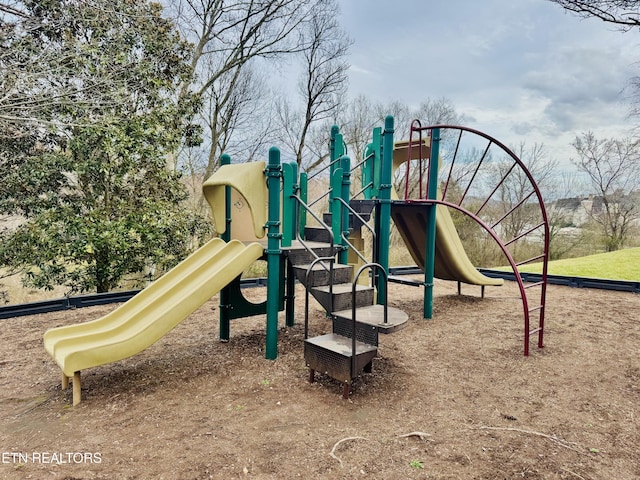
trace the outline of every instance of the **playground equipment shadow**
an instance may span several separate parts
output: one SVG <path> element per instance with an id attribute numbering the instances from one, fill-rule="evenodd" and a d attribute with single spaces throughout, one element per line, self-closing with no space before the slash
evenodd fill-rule
<path id="1" fill-rule="evenodd" d="M 309 384 L 304 363 L 301 321 L 291 329 L 281 328 L 278 360 L 264 360 L 264 316 L 232 321 L 230 343 L 217 342 L 218 298 L 214 298 L 148 349 L 131 358 L 87 371 L 85 400 L 71 409 L 71 391 L 61 391 L 56 369 L 41 345 L 44 330 L 101 316 L 116 308 L 116 304 L 5 320 L 0 348 L 0 441 L 1 449 L 0 478 L 146 479 L 309 478 L 447 478 L 586 478 L 639 479 L 640 368 L 638 361 L 640 296 L 636 294 L 549 286 L 546 347 L 526 358 L 521 355 L 521 305 L 513 282 L 487 289 L 485 299 L 479 299 L 479 287 L 462 286 L 462 296 L 456 296 L 456 283 L 437 281 L 434 320 L 422 321 L 422 290 L 407 285 L 392 285 L 389 303 L 410 313 L 410 323 L 404 330 L 382 337 L 372 372 L 356 380 L 350 400 L 342 400 L 338 382 L 318 374 L 316 384 Z M 311 329 L 320 334 L 328 322 L 318 305 L 312 304 Z M 83 462 L 51 461 L 52 454 L 100 453 Z M 263 299 L 264 288 L 246 290 L 248 298 Z M 301 286 L 296 293 L 298 312 L 302 312 L 304 295 Z"/>

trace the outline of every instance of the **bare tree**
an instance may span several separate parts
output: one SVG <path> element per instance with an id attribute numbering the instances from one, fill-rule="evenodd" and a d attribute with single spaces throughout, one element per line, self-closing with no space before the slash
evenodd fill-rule
<path id="1" fill-rule="evenodd" d="M 202 93 L 202 109 L 199 113 L 193 126 L 201 129 L 201 142 L 183 146 L 174 159 L 174 168 L 179 168 L 188 173 L 186 180 L 193 195 L 198 208 L 208 208 L 201 192 L 201 183 L 218 168 L 220 153 L 228 153 L 234 161 L 253 161 L 273 139 L 273 130 L 268 113 L 272 105 L 263 76 L 250 62 L 242 68 L 237 78 L 230 72 L 220 77 L 219 83 L 222 88 L 208 90 Z M 224 81 L 235 82 L 234 87 Z"/>
<path id="2" fill-rule="evenodd" d="M 640 0 L 548 0 L 583 18 L 597 18 L 607 23 L 616 25 L 623 33 L 640 27 Z M 640 117 L 640 76 L 634 76 L 629 82 L 625 90 L 630 92 L 627 99 L 630 104 L 630 116 L 636 118 Z"/>
<path id="3" fill-rule="evenodd" d="M 636 221 L 640 218 L 640 207 L 635 198 L 640 188 L 640 142 L 629 138 L 620 140 L 616 139 L 597 139 L 591 131 L 577 136 L 573 144 L 579 157 L 573 161 L 579 170 L 587 174 L 594 192 L 593 203 L 587 212 L 589 216 L 600 228 L 604 241 L 606 251 L 613 251 L 623 248 Z"/>
<path id="4" fill-rule="evenodd" d="M 409 131 L 412 120 L 417 119 L 417 113 L 404 103 L 396 100 L 395 100 L 385 104 L 379 103 L 375 104 L 376 114 L 376 119 L 377 125 L 381 126 L 384 122 L 385 116 L 390 115 L 394 117 L 394 128 L 395 132 L 394 139 L 399 140 L 407 140 L 409 137 Z"/>
<path id="5" fill-rule="evenodd" d="M 594 17 L 608 23 L 612 23 L 618 25 L 624 32 L 640 26 L 640 2 L 635 0 L 548 0 L 553 3 L 557 4 L 566 10 L 575 13 L 581 17 L 586 18 Z"/>
<path id="6" fill-rule="evenodd" d="M 346 142 L 352 150 L 349 155 L 356 160 L 362 160 L 366 147 L 371 141 L 371 136 L 373 128 L 382 124 L 383 119 L 377 114 L 377 110 L 373 103 L 364 95 L 360 95 L 347 103 L 346 108 L 342 109 L 340 117 L 341 132 Z"/>
<path id="7" fill-rule="evenodd" d="M 255 104 L 248 101 L 248 78 L 244 72 L 248 66 L 258 59 L 276 60 L 288 55 L 304 51 L 308 47 L 300 32 L 310 19 L 316 7 L 323 3 L 319 0 L 266 0 L 258 2 L 250 0 L 172 0 L 169 6 L 183 35 L 193 43 L 192 66 L 194 74 L 183 86 L 181 96 L 193 92 L 205 100 L 209 111 L 203 112 L 211 140 L 204 173 L 205 177 L 214 171 L 223 148 L 234 131 L 229 129 L 238 125 L 234 115 L 245 115 L 253 109 Z M 260 132 L 256 132 L 253 138 L 257 138 Z"/>
<path id="8" fill-rule="evenodd" d="M 302 111 L 298 112 L 291 104 L 291 100 L 286 97 L 281 98 L 277 111 L 283 132 L 282 139 L 285 144 L 294 154 L 298 165 L 302 165 L 307 150 L 306 146 L 312 125 L 332 117 L 343 100 L 347 87 L 347 72 L 349 65 L 346 58 L 352 41 L 341 28 L 335 17 L 339 9 L 335 0 L 325 0 L 315 8 L 313 14 L 302 30 L 302 34 L 306 48 L 302 51 L 303 65 L 302 73 L 298 83 L 298 91 L 303 102 Z M 322 156 L 319 163 L 318 158 L 312 159 L 306 169 L 311 170 L 322 161 Z"/>
<path id="9" fill-rule="evenodd" d="M 254 159 L 258 150 L 265 146 L 265 142 L 271 140 L 271 133 L 272 127 L 268 121 L 267 111 L 271 106 L 271 102 L 268 97 L 265 81 L 261 74 L 250 63 L 245 65 L 242 69 L 238 68 L 239 75 L 229 73 L 220 77 L 219 84 L 221 88 L 211 89 L 203 93 L 204 106 L 202 117 L 207 130 L 208 148 L 205 173 L 208 177 L 217 166 L 218 159 L 216 153 L 227 152 L 235 158 L 250 161 Z"/>
<path id="10" fill-rule="evenodd" d="M 438 97 L 440 98 L 432 99 L 428 98 L 420 103 L 416 118 L 420 119 L 423 125 L 423 126 L 439 124 L 454 125 L 462 123 L 464 119 L 464 116 L 458 113 L 450 100 L 445 97 Z"/>
<path id="11" fill-rule="evenodd" d="M 309 171 L 316 169 L 328 159 L 329 155 L 328 144 L 332 125 L 338 125 L 347 148 L 347 153 L 351 158 L 353 165 L 362 159 L 367 146 L 371 141 L 372 129 L 382 124 L 384 117 L 380 117 L 378 110 L 365 95 L 359 95 L 355 99 L 344 102 L 340 108 L 335 111 L 333 116 L 317 123 L 310 131 L 310 135 L 305 142 L 307 148 L 310 161 L 304 168 Z"/>
<path id="12" fill-rule="evenodd" d="M 528 146 L 523 140 L 517 147 L 511 149 L 526 166 L 540 189 L 544 189 L 550 183 L 557 166 L 557 161 L 548 159 L 544 144 L 535 142 L 532 146 Z M 523 170 L 519 168 L 513 168 L 499 188 L 498 192 L 500 203 L 500 214 L 504 215 L 515 206 L 524 198 L 532 193 L 533 186 Z M 527 203 L 521 208 L 517 208 L 501 225 L 504 230 L 503 235 L 507 240 L 520 234 L 536 220 L 533 216 L 537 216 L 540 221 L 538 207 L 529 209 Z M 496 168 L 499 178 L 503 177 L 514 162 L 510 159 L 505 162 L 498 162 Z"/>

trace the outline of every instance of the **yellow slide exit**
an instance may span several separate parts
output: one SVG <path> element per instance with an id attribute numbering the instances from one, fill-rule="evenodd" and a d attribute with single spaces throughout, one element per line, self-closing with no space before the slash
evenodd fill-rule
<path id="1" fill-rule="evenodd" d="M 44 347 L 63 371 L 63 388 L 68 384 L 68 378 L 73 377 L 74 405 L 80 402 L 80 371 L 89 368 L 117 361 L 132 356 L 153 344 L 238 276 L 252 263 L 263 255 L 263 247 L 257 243 L 246 245 L 236 239 L 229 242 L 216 238 L 207 243 L 130 300 L 100 319 L 79 324 L 50 329 L 44 335 Z"/>
<path id="2" fill-rule="evenodd" d="M 462 243 L 447 207 L 443 205 L 437 205 L 436 222 L 436 245 L 434 264 L 434 277 L 442 279 L 483 286 L 502 286 L 505 280 L 488 277 L 479 272 L 469 259 Z M 426 233 L 428 222 L 426 204 L 419 201 L 409 202 L 401 202 L 396 191 L 392 187 L 392 199 L 391 214 L 395 224 L 414 261 L 424 272 L 426 260 Z M 423 140 L 422 150 L 415 145 L 411 153 L 408 141 L 398 142 L 394 145 L 393 160 L 393 168 L 394 174 L 402 164 L 419 158 L 419 153 L 428 156 L 428 138 Z"/>

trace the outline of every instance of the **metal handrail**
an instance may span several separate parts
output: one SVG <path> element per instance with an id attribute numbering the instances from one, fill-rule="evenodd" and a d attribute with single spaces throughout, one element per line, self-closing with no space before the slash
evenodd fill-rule
<path id="1" fill-rule="evenodd" d="M 353 166 L 350 170 L 350 172 L 352 172 L 362 165 L 367 161 L 374 155 L 372 154 L 369 155 L 362 160 Z"/>
<path id="2" fill-rule="evenodd" d="M 336 163 L 340 161 L 341 157 L 338 157 L 329 163 L 324 167 L 318 170 L 317 172 L 310 176 L 308 176 L 308 180 L 310 180 L 314 178 L 329 168 Z"/>
<path id="3" fill-rule="evenodd" d="M 335 257 L 319 257 L 314 259 L 307 269 L 305 273 L 305 285 L 308 285 L 309 277 L 312 270 L 316 263 L 321 263 L 327 260 L 330 264 L 329 274 L 332 275 L 333 270 L 332 266 L 335 261 Z M 308 337 L 309 306 L 309 290 L 308 286 L 305 290 L 305 308 L 304 339 L 306 340 Z M 329 284 L 330 288 L 329 299 L 329 304 L 330 310 L 333 310 L 332 285 L 331 280 Z"/>
<path id="4" fill-rule="evenodd" d="M 353 209 L 344 199 L 340 197 L 336 197 L 336 200 L 340 201 L 351 213 L 355 215 L 370 232 L 375 240 L 376 236 L 376 235 L 374 230 L 360 214 Z"/>
<path id="5" fill-rule="evenodd" d="M 352 214 L 356 216 L 359 221 L 368 229 L 372 236 L 373 245 L 376 245 L 376 234 L 374 229 L 365 221 L 363 217 L 352 208 L 344 199 L 340 197 L 336 197 L 335 199 L 342 203 Z M 367 263 L 367 259 L 359 252 L 357 248 L 350 243 L 347 237 L 346 238 L 343 232 L 341 235 L 341 239 L 344 240 L 348 247 L 350 247 L 363 262 Z M 342 224 L 342 221 L 339 223 Z"/>
<path id="6" fill-rule="evenodd" d="M 351 370 L 353 373 L 356 369 L 356 328 L 357 324 L 356 317 L 356 288 L 359 277 L 365 269 L 378 269 L 383 273 L 385 284 L 388 283 L 388 278 L 386 270 L 380 263 L 371 262 L 360 267 L 354 277 L 352 284 L 352 294 L 351 298 L 352 306 L 352 345 Z M 383 322 L 386 326 L 388 322 L 388 288 L 385 289 L 383 308 Z"/>
<path id="7" fill-rule="evenodd" d="M 321 227 L 329 233 L 330 239 L 329 246 L 330 244 L 330 255 L 332 258 L 335 254 L 334 237 L 332 229 L 316 215 L 304 201 L 297 195 L 294 194 L 290 196 L 298 202 L 298 206 L 303 208 L 319 223 Z M 313 250 L 304 240 L 300 235 L 299 230 L 296 230 L 296 238 L 305 249 L 315 257 L 315 259 L 320 258 Z M 299 207 L 296 211 L 296 217 L 300 216 L 299 215 Z"/>
<path id="8" fill-rule="evenodd" d="M 356 247 L 352 245 L 344 235 L 341 235 L 342 239 L 344 240 L 348 247 L 352 249 L 360 259 L 361 260 L 366 263 L 367 263 L 367 259 L 360 253 Z"/>
<path id="9" fill-rule="evenodd" d="M 354 171 L 360 167 L 366 162 L 370 160 L 374 157 L 375 157 L 375 152 L 372 152 L 368 155 L 367 155 L 359 162 L 350 169 L 350 173 L 354 172 Z M 371 188 L 375 185 L 374 184 L 373 180 L 370 182 L 352 196 L 351 195 L 351 199 L 355 199 L 358 195 L 362 194 L 366 189 Z"/>
<path id="10" fill-rule="evenodd" d="M 351 197 L 352 200 L 356 198 L 357 196 L 361 194 L 367 189 L 371 187 L 373 187 L 374 183 L 372 182 L 374 181 L 370 182 L 357 192 Z"/>
<path id="11" fill-rule="evenodd" d="M 335 254 L 334 236 L 331 228 L 322 221 L 299 196 L 294 194 L 290 196 L 297 201 L 296 216 L 296 226 L 298 222 L 300 207 L 304 208 L 329 234 L 330 241 L 329 244 L 329 257 L 320 257 L 315 252 L 304 240 L 301 236 L 299 229 L 296 229 L 296 238 L 301 245 L 315 258 L 309 266 L 305 275 L 305 339 L 307 338 L 308 328 L 308 300 L 309 296 L 308 277 L 313 266 L 318 262 L 328 272 L 329 278 L 329 314 L 333 309 L 333 285 Z M 325 261 L 329 261 L 329 267 L 325 266 Z"/>
<path id="12" fill-rule="evenodd" d="M 314 205 L 319 201 L 330 194 L 332 190 L 330 187 L 327 191 L 317 198 L 308 204 L 309 208 L 310 207 Z"/>

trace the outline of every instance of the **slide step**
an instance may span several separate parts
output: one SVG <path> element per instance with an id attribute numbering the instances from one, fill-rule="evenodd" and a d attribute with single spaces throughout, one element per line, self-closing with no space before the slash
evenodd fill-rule
<path id="1" fill-rule="evenodd" d="M 294 265 L 294 270 L 296 277 L 302 284 L 309 288 L 328 285 L 330 279 L 329 266 L 329 262 L 324 262 L 315 264 L 309 273 L 308 284 L 305 284 L 307 271 L 309 264 Z M 350 283 L 353 273 L 353 266 L 334 263 L 333 268 L 333 284 Z"/>
<path id="2" fill-rule="evenodd" d="M 348 358 L 352 358 L 352 339 L 347 337 L 333 333 L 307 339 L 305 343 L 312 345 L 321 349 L 327 350 L 344 357 Z M 356 356 L 376 351 L 378 347 L 360 341 L 356 341 Z"/>
<path id="3" fill-rule="evenodd" d="M 311 241 L 328 243 L 331 242 L 332 237 L 330 232 L 322 227 L 310 226 L 305 226 L 304 232 L 305 234 L 305 239 Z"/>
<path id="4" fill-rule="evenodd" d="M 309 381 L 314 382 L 314 372 L 323 373 L 335 379 L 344 383 L 343 397 L 348 398 L 351 380 L 357 377 L 361 371 L 371 372 L 372 361 L 377 355 L 377 347 L 361 342 L 356 341 L 356 351 L 355 358 L 352 354 L 352 339 L 336 334 L 328 334 L 317 337 L 306 339 L 304 343 L 304 354 L 306 365 L 310 370 Z"/>
<path id="5" fill-rule="evenodd" d="M 362 323 L 372 325 L 378 328 L 378 333 L 387 334 L 395 332 L 405 327 L 408 321 L 408 313 L 394 307 L 387 307 L 387 323 L 384 323 L 384 307 L 381 305 L 372 305 L 363 307 L 356 308 L 356 319 L 358 323 Z M 332 316 L 346 320 L 352 320 L 352 309 L 346 309 L 339 311 L 332 312 Z"/>
<path id="6" fill-rule="evenodd" d="M 332 291 L 333 296 L 332 300 L 333 310 L 341 311 L 351 308 L 352 290 L 352 283 L 345 283 L 341 284 L 333 284 Z M 361 285 L 356 285 L 356 307 L 361 307 L 373 305 L 374 288 Z M 310 292 L 326 310 L 330 304 L 329 285 L 311 288 Z"/>

